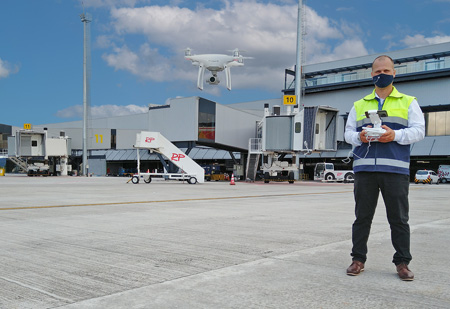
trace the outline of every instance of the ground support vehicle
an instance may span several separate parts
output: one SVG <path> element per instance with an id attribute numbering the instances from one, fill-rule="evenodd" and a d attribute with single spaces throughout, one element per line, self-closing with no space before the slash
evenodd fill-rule
<path id="1" fill-rule="evenodd" d="M 50 176 L 50 168 L 48 164 L 40 163 L 36 163 L 28 165 L 27 170 L 27 175 L 30 176 Z"/>
<path id="2" fill-rule="evenodd" d="M 317 163 L 314 170 L 314 180 L 318 180 L 327 182 L 331 182 L 335 181 L 340 182 L 354 182 L 354 174 L 353 170 L 334 170 L 334 163 Z"/>
<path id="3" fill-rule="evenodd" d="M 228 174 L 222 172 L 222 166 L 214 164 L 210 165 L 201 165 L 201 166 L 205 171 L 205 181 L 214 181 L 229 180 L 229 178 Z"/>
<path id="4" fill-rule="evenodd" d="M 418 170 L 415 175 L 415 177 L 414 181 L 417 185 L 419 183 L 428 184 L 426 183 L 431 184 L 433 183 L 438 184 L 440 180 L 439 176 L 433 171 L 431 170 Z"/>
<path id="5" fill-rule="evenodd" d="M 262 168 L 264 177 L 264 183 L 268 183 L 271 181 L 287 181 L 291 184 L 294 183 L 295 179 L 294 175 L 294 171 L 298 171 L 298 166 L 294 164 L 290 164 L 286 161 L 274 161 L 270 164 L 263 164 Z"/>
<path id="6" fill-rule="evenodd" d="M 136 135 L 136 142 L 134 146 L 137 150 L 137 174 L 133 175 L 131 179 L 132 183 L 135 184 L 139 183 L 141 177 L 146 183 L 150 183 L 153 177 L 163 178 L 167 180 L 186 180 L 190 184 L 203 183 L 205 179 L 205 170 L 188 156 L 158 132 L 152 132 L 142 131 Z M 160 173 L 140 172 L 140 160 L 139 149 L 148 149 L 152 152 L 156 152 L 178 167 L 180 171 L 177 173 Z"/>
<path id="7" fill-rule="evenodd" d="M 196 176 L 197 175 L 192 175 L 184 173 L 140 173 L 132 176 L 131 181 L 134 185 L 139 183 L 141 178 L 143 179 L 145 183 L 149 184 L 152 180 L 152 178 L 162 178 L 166 180 L 173 180 L 186 181 L 190 184 L 195 184 L 198 182 Z"/>
<path id="8" fill-rule="evenodd" d="M 439 177 L 441 182 L 444 183 L 450 182 L 450 165 L 439 165 L 438 171 L 437 173 Z"/>

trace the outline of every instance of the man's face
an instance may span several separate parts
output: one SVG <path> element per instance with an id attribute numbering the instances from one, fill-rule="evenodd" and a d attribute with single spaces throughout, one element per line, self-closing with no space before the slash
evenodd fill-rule
<path id="1" fill-rule="evenodd" d="M 373 63 L 372 68 L 371 76 L 373 77 L 378 75 L 381 74 L 392 75 L 395 77 L 396 70 L 395 72 L 393 64 L 388 58 L 379 58 Z"/>

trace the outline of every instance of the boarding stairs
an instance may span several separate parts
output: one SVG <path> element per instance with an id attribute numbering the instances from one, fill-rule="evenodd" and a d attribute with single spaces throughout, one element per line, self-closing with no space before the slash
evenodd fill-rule
<path id="1" fill-rule="evenodd" d="M 140 172 L 140 168 L 139 149 L 146 149 L 160 154 L 167 158 L 172 163 L 178 167 L 182 172 L 178 174 L 172 174 L 166 173 L 169 179 L 190 179 L 195 178 L 194 182 L 204 183 L 204 169 L 193 160 L 186 154 L 173 144 L 160 133 L 158 132 L 153 132 L 143 131 L 137 134 L 135 148 L 137 148 L 138 158 L 138 171 L 139 177 L 142 175 L 150 177 L 153 176 L 158 176 L 157 173 L 144 173 Z"/>
<path id="2" fill-rule="evenodd" d="M 12 156 L 7 158 L 12 161 L 19 169 L 21 171 L 26 173 L 27 171 L 28 173 L 28 165 L 26 161 L 18 157 Z"/>
<path id="3" fill-rule="evenodd" d="M 261 139 L 259 138 L 253 138 L 249 139 L 249 150 L 247 159 L 246 176 L 246 180 L 253 181 L 255 181 L 259 163 L 259 161 L 262 151 L 261 143 Z"/>

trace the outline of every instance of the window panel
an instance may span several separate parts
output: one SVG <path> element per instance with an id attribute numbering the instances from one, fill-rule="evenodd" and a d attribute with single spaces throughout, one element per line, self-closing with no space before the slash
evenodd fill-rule
<path id="1" fill-rule="evenodd" d="M 436 135 L 435 124 L 435 113 L 426 113 L 426 135 L 429 136 L 434 136 Z"/>
<path id="2" fill-rule="evenodd" d="M 450 135 L 450 111 L 446 111 L 445 114 L 446 112 L 446 130 L 445 135 Z"/>
<path id="3" fill-rule="evenodd" d="M 436 127 L 436 136 L 440 136 L 445 135 L 446 129 L 446 113 L 444 112 L 437 112 L 435 113 L 436 117 L 435 123 Z"/>

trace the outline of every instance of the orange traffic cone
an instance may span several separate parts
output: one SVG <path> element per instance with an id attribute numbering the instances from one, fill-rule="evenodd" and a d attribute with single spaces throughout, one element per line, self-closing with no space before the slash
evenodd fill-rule
<path id="1" fill-rule="evenodd" d="M 230 185 L 235 185 L 235 183 L 234 174 L 232 174 L 231 178 Z"/>
<path id="2" fill-rule="evenodd" d="M 148 168 L 147 173 L 150 173 L 149 169 Z"/>

